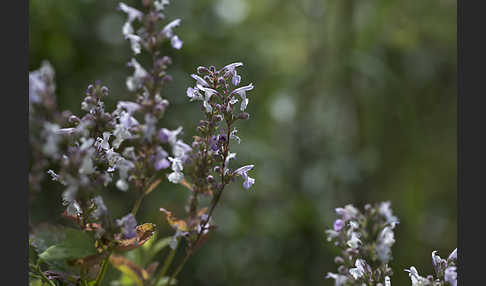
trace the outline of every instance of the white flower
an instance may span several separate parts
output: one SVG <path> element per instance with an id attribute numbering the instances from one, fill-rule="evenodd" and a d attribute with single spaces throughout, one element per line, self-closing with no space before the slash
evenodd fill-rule
<path id="1" fill-rule="evenodd" d="M 241 80 L 241 76 L 238 75 L 236 71 L 236 67 L 244 66 L 242 65 L 244 64 L 240 62 L 236 62 L 228 65 L 223 68 L 223 70 L 227 70 L 227 72 L 231 73 L 232 77 L 232 82 L 234 86 L 238 86 Z"/>
<path id="2" fill-rule="evenodd" d="M 357 280 L 362 277 L 363 277 L 366 271 L 365 272 L 366 263 L 365 261 L 361 259 L 357 259 L 355 263 L 355 268 L 353 268 L 349 269 L 349 273 L 352 275 L 355 280 Z"/>
<path id="3" fill-rule="evenodd" d="M 412 286 L 423 286 L 428 285 L 428 281 L 426 278 L 422 277 L 418 274 L 418 272 L 415 267 L 411 266 L 409 271 L 408 269 L 404 270 L 409 273 L 409 277 L 411 278 Z"/>
<path id="4" fill-rule="evenodd" d="M 236 174 L 240 176 L 244 179 L 243 187 L 247 190 L 254 184 L 255 181 L 256 180 L 250 177 L 249 177 L 247 173 L 252 169 L 253 169 L 254 165 L 249 165 L 241 167 L 234 171 L 234 174 Z"/>
<path id="5" fill-rule="evenodd" d="M 128 39 L 130 42 L 131 48 L 134 53 L 135 54 L 139 54 L 141 51 L 141 47 L 140 43 L 141 39 L 138 35 L 132 34 L 129 34 L 125 35 L 125 39 Z"/>
<path id="6" fill-rule="evenodd" d="M 119 5 L 120 10 L 127 14 L 128 18 L 128 22 L 132 22 L 136 19 L 140 21 L 142 20 L 143 14 L 143 13 L 136 9 L 125 4 L 121 2 Z"/>
<path id="7" fill-rule="evenodd" d="M 173 48 L 178 49 L 178 50 L 182 48 L 183 43 L 182 39 L 181 41 L 177 35 L 174 35 L 171 39 L 171 44 Z"/>
<path id="8" fill-rule="evenodd" d="M 158 11 L 160 11 L 164 10 L 164 7 L 169 4 L 169 0 L 154 0 L 153 4 L 155 9 Z"/>
<path id="9" fill-rule="evenodd" d="M 147 77 L 148 75 L 147 71 L 133 58 L 132 58 L 130 63 L 128 65 L 133 68 L 134 68 L 134 72 L 133 75 L 127 78 L 126 85 L 129 91 L 134 91 L 140 88 L 142 83 L 143 78 Z"/>
<path id="10" fill-rule="evenodd" d="M 336 208 L 335 211 L 338 215 L 342 216 L 343 220 L 348 220 L 357 216 L 359 212 L 358 211 L 355 207 L 350 204 L 349 204 L 342 208 Z"/>
<path id="11" fill-rule="evenodd" d="M 169 182 L 177 184 L 178 183 L 184 178 L 184 174 L 180 172 L 173 172 L 169 174 L 168 177 Z"/>
<path id="12" fill-rule="evenodd" d="M 166 38 L 172 38 L 174 35 L 172 29 L 180 25 L 181 20 L 179 19 L 175 19 L 169 23 L 163 28 L 162 33 Z"/>
<path id="13" fill-rule="evenodd" d="M 378 241 L 376 251 L 377 249 L 378 256 L 381 261 L 385 263 L 387 263 L 391 258 L 391 246 L 395 243 L 394 234 L 391 227 L 387 226 L 381 232 L 378 237 Z"/>
<path id="14" fill-rule="evenodd" d="M 216 90 L 209 88 L 203 86 L 199 84 L 197 84 L 197 88 L 202 91 L 204 91 L 205 95 L 203 101 L 203 105 L 208 113 L 211 113 L 212 111 L 212 107 L 209 103 L 211 96 L 218 93 Z"/>
<path id="15" fill-rule="evenodd" d="M 457 249 L 458 248 L 454 249 L 451 253 L 448 258 L 448 260 L 457 260 Z"/>
<path id="16" fill-rule="evenodd" d="M 392 211 L 390 207 L 391 204 L 388 200 L 387 202 L 383 202 L 380 204 L 378 212 L 386 218 L 387 222 L 388 223 L 394 228 L 396 224 L 400 223 L 399 222 L 397 217 L 393 216 Z"/>
<path id="17" fill-rule="evenodd" d="M 354 232 L 352 233 L 351 234 L 351 239 L 347 241 L 347 245 L 351 248 L 353 249 L 357 249 L 360 245 L 362 243 L 360 239 L 359 238 L 359 234 L 358 234 Z"/>
<path id="18" fill-rule="evenodd" d="M 247 97 L 246 96 L 246 92 L 252 90 L 254 87 L 252 83 L 249 84 L 249 85 L 238 88 L 233 91 L 232 94 L 234 93 L 239 95 L 240 96 L 242 101 L 240 106 L 240 110 L 243 111 L 245 110 L 247 106 L 249 101 Z"/>
<path id="19" fill-rule="evenodd" d="M 385 279 L 385 286 L 391 286 L 391 280 L 389 276 L 386 276 Z"/>
<path id="20" fill-rule="evenodd" d="M 335 280 L 335 286 L 344 286 L 348 280 L 348 278 L 346 276 L 338 274 L 328 272 L 326 278 L 330 278 Z"/>
<path id="21" fill-rule="evenodd" d="M 200 86 L 208 87 L 209 85 L 204 79 L 199 76 L 195 74 L 191 74 L 191 77 L 197 81 L 197 84 L 202 85 Z"/>
<path id="22" fill-rule="evenodd" d="M 231 130 L 230 136 L 230 140 L 231 139 L 235 140 L 239 145 L 241 141 L 241 139 L 235 134 L 239 131 L 235 128 L 232 132 Z"/>

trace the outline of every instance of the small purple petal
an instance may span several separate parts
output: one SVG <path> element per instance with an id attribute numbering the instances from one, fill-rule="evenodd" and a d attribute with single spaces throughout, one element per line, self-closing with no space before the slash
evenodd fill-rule
<path id="1" fill-rule="evenodd" d="M 340 219 L 337 219 L 334 223 L 333 227 L 336 232 L 340 232 L 344 226 L 344 221 Z"/>

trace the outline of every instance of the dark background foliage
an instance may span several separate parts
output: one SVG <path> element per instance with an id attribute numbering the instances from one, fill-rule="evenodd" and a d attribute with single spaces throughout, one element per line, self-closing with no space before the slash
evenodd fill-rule
<path id="1" fill-rule="evenodd" d="M 234 146 L 240 162 L 255 162 L 256 185 L 248 192 L 235 184 L 223 197 L 223 204 L 215 211 L 215 220 L 219 227 L 208 242 L 187 264 L 181 277 L 181 285 L 332 285 L 334 281 L 323 279 L 326 272 L 336 270 L 332 260 L 337 251 L 325 241 L 324 230 L 332 224 L 335 208 L 351 202 L 361 207 L 367 202 L 389 200 L 401 222 L 395 235 L 393 285 L 408 285 L 408 275 L 401 270 L 414 264 L 422 271 L 432 272 L 430 252 L 436 250 L 445 257 L 457 244 L 456 151 L 456 0 L 421 1 L 291 0 L 177 0 L 165 11 L 169 19 L 182 18 L 182 26 L 175 31 L 185 43 L 181 51 L 166 48 L 174 63 L 170 72 L 174 79 L 162 95 L 172 103 L 161 124 L 171 129 L 183 125 L 187 140 L 191 137 L 200 117 L 198 104 L 188 104 L 184 89 L 194 83 L 189 76 L 197 66 L 214 64 L 218 67 L 238 60 L 246 63 L 242 73 L 243 83 L 253 82 L 257 88 L 249 95 L 251 120 L 240 124 L 241 145 Z M 117 100 L 128 98 L 124 79 L 132 72 L 126 65 L 130 58 L 129 44 L 122 38 L 121 27 L 126 17 L 115 9 L 117 1 L 71 0 L 29 0 L 29 19 L 30 69 L 37 69 L 42 59 L 48 59 L 56 69 L 58 101 L 61 109 L 71 109 L 77 114 L 87 85 L 99 79 L 112 90 L 106 105 L 111 108 Z M 155 222 L 163 235 L 171 234 L 159 207 L 177 210 L 180 215 L 188 194 L 183 187 L 164 183 L 145 200 L 138 216 L 139 222 Z M 30 219 L 32 223 L 57 222 L 62 209 L 59 186 L 46 181 L 43 191 L 30 202 Z M 133 204 L 134 194 L 108 189 L 104 200 L 115 217 L 125 215 Z M 106 283 L 118 274 L 111 268 Z M 135 1 L 127 0 L 126 4 L 136 6 Z"/>

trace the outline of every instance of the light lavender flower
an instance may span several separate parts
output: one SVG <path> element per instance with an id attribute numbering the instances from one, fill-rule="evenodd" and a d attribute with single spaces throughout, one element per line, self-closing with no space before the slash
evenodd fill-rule
<path id="1" fill-rule="evenodd" d="M 244 180 L 243 186 L 247 191 L 254 183 L 255 181 L 256 180 L 248 176 L 248 170 L 249 172 L 252 168 L 253 170 L 254 165 L 247 165 L 242 167 L 241 167 L 234 171 L 234 174 L 241 176 Z"/>
<path id="2" fill-rule="evenodd" d="M 232 94 L 238 94 L 241 98 L 242 101 L 240 106 L 240 110 L 243 111 L 245 110 L 247 106 L 249 101 L 247 97 L 246 96 L 246 92 L 252 90 L 254 87 L 252 83 L 249 84 L 249 85 L 238 88 L 233 91 Z"/>
<path id="3" fill-rule="evenodd" d="M 136 219 L 135 219 L 134 215 L 131 213 L 117 220 L 117 224 L 122 228 L 123 234 L 126 239 L 130 239 L 136 237 L 137 235 L 136 229 L 137 225 Z"/>

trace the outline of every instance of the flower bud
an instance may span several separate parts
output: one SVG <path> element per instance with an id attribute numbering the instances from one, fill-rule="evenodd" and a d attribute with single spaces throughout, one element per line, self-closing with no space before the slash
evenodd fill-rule
<path id="1" fill-rule="evenodd" d="M 214 177 L 212 175 L 208 175 L 207 179 L 206 177 L 208 183 L 210 183 L 214 182 Z"/>
<path id="2" fill-rule="evenodd" d="M 80 123 L 80 119 L 75 115 L 71 115 L 68 120 L 68 122 L 72 124 L 77 125 Z"/>
<path id="3" fill-rule="evenodd" d="M 88 96 L 93 94 L 94 90 L 94 86 L 91 84 L 90 84 L 87 89 L 86 94 L 87 96 L 88 94 Z"/>
<path id="4" fill-rule="evenodd" d="M 249 119 L 249 114 L 245 112 L 242 112 L 244 113 L 240 113 L 238 116 L 238 119 L 246 120 Z"/>
<path id="5" fill-rule="evenodd" d="M 107 96 L 109 92 L 109 89 L 105 86 L 104 85 L 101 89 L 102 94 L 105 96 Z"/>
<path id="6" fill-rule="evenodd" d="M 209 73 L 209 71 L 206 67 L 200 66 L 197 68 L 197 72 L 198 74 Z"/>

